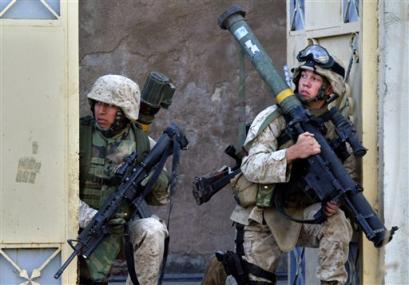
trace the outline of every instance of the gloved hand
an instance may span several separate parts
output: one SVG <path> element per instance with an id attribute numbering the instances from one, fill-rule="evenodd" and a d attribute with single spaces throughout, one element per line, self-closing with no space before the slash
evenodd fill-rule
<path id="1" fill-rule="evenodd" d="M 124 232 L 124 226 L 126 222 L 127 213 L 121 212 L 123 213 L 116 213 L 108 222 L 109 227 L 110 225 L 110 232 L 114 234 L 120 234 Z"/>
<path id="2" fill-rule="evenodd" d="M 81 200 L 80 199 L 79 218 L 79 222 L 80 228 L 85 228 L 89 223 L 97 212 L 97 211 L 98 210 L 94 209 L 87 204 Z"/>
<path id="3" fill-rule="evenodd" d="M 114 214 L 114 216 L 109 220 L 108 224 L 112 226 L 123 225 L 127 222 L 126 221 L 127 213 L 121 212 L 123 213 L 118 213 Z"/>

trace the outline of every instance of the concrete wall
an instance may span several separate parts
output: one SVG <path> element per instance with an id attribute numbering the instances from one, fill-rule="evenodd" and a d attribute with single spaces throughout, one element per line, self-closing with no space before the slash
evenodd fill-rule
<path id="1" fill-rule="evenodd" d="M 215 250 L 233 248 L 234 233 L 229 218 L 230 213 L 234 206 L 234 201 L 229 189 L 220 192 L 207 204 L 196 206 L 191 191 L 193 178 L 215 170 L 224 164 L 233 165 L 233 161 L 222 153 L 226 146 L 237 141 L 239 120 L 243 121 L 240 111 L 244 105 L 238 100 L 239 74 L 239 49 L 229 32 L 223 31 L 216 24 L 216 18 L 232 4 L 240 4 L 248 13 L 247 18 L 249 24 L 279 69 L 285 64 L 286 46 L 285 0 L 224 1 L 220 0 L 192 1 L 185 0 L 175 1 L 123 0 L 119 1 L 103 0 L 80 1 L 80 70 L 81 116 L 89 113 L 86 95 L 95 79 L 101 75 L 109 73 L 123 74 L 137 81 L 141 87 L 150 71 L 158 71 L 170 76 L 177 88 L 172 105 L 168 111 L 162 110 L 158 115 L 152 129 L 152 137 L 157 138 L 165 127 L 172 121 L 183 127 L 190 142 L 189 150 L 183 153 L 177 192 L 174 197 L 174 205 L 171 220 L 170 264 L 178 264 L 178 270 L 194 272 L 203 268 L 205 261 Z M 248 76 L 246 80 L 245 121 L 250 121 L 259 111 L 273 102 L 267 89 L 247 60 Z M 162 217 L 166 217 L 165 208 L 157 211 Z"/>
<path id="2" fill-rule="evenodd" d="M 408 210 L 409 200 L 409 182 L 408 178 L 409 152 L 409 102 L 408 98 L 409 86 L 409 1 L 380 1 L 378 14 L 380 18 L 379 26 L 380 30 L 379 38 L 380 42 L 379 75 L 380 123 L 380 142 L 381 154 L 380 161 L 383 190 L 383 195 L 380 199 L 383 203 L 384 208 L 385 224 L 389 226 L 394 225 L 399 226 L 399 230 L 391 243 L 385 247 L 385 266 L 381 271 L 385 276 L 385 284 L 407 284 L 409 279 L 409 266 L 405 259 L 409 254 L 408 238 L 409 234 L 409 214 Z"/>

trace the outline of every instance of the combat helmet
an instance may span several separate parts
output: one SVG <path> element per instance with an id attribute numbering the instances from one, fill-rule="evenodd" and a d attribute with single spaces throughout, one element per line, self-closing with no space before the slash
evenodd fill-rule
<path id="1" fill-rule="evenodd" d="M 119 107 L 124 114 L 126 118 L 133 122 L 138 119 L 140 104 L 140 89 L 137 83 L 126 77 L 119 75 L 104 75 L 97 79 L 87 97 L 90 101 L 93 107 L 92 101 L 97 101 L 101 102 Z"/>
<path id="2" fill-rule="evenodd" d="M 308 46 L 299 52 L 297 56 L 297 60 L 302 64 L 297 67 L 293 69 L 293 81 L 296 86 L 295 92 L 297 92 L 298 84 L 302 70 L 310 70 L 324 77 L 333 88 L 333 93 L 340 97 L 344 95 L 347 90 L 347 87 L 344 81 L 345 74 L 345 70 L 341 63 L 332 56 L 329 53 L 325 48 L 317 44 L 313 44 Z"/>

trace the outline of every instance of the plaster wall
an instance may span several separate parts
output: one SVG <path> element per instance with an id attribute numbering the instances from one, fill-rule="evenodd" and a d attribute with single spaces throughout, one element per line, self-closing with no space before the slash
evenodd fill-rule
<path id="1" fill-rule="evenodd" d="M 409 141 L 409 102 L 408 98 L 409 86 L 409 6 L 409 1 L 380 1 L 379 7 L 380 49 L 379 67 L 380 131 L 380 161 L 383 190 L 383 197 L 379 198 L 383 201 L 385 222 L 387 226 L 396 225 L 400 228 L 396 233 L 393 241 L 384 248 L 385 254 L 385 267 L 381 269 L 385 276 L 385 284 L 406 284 L 409 279 L 409 266 L 405 259 L 409 254 L 409 245 L 407 241 L 409 236 L 409 213 L 408 209 L 409 199 L 409 153 L 408 149 Z"/>
<path id="2" fill-rule="evenodd" d="M 247 59 L 246 98 L 239 101 L 239 48 L 229 32 L 221 30 L 217 25 L 217 17 L 233 4 L 239 4 L 246 10 L 249 24 L 278 68 L 282 69 L 286 56 L 286 24 L 285 1 L 279 0 L 236 1 L 218 0 L 191 1 L 187 0 L 174 1 L 124 0 L 119 1 L 101 0 L 88 0 L 79 2 L 80 28 L 80 112 L 82 116 L 89 113 L 86 95 L 95 80 L 103 74 L 122 74 L 138 82 L 141 88 L 150 70 L 162 72 L 172 79 L 176 87 L 173 103 L 170 108 L 159 112 L 152 128 L 151 137 L 158 138 L 165 127 L 173 121 L 183 127 L 190 142 L 189 149 L 182 154 L 179 180 L 170 223 L 170 253 L 168 271 L 196 272 L 203 269 L 207 259 L 217 250 L 232 249 L 234 244 L 234 232 L 229 217 L 235 203 L 229 188 L 224 189 L 209 202 L 201 206 L 195 204 L 192 194 L 192 182 L 195 176 L 202 176 L 225 165 L 233 165 L 234 161 L 222 152 L 228 145 L 237 141 L 239 122 L 250 121 L 260 111 L 273 102 L 268 90 Z M 159 215 L 166 218 L 168 209 L 156 209 Z"/>

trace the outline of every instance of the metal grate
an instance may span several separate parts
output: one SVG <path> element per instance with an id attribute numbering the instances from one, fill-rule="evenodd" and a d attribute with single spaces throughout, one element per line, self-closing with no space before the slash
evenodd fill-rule
<path id="1" fill-rule="evenodd" d="M 290 30 L 293 31 L 303 30 L 304 29 L 305 19 L 305 9 L 304 0 L 291 0 L 290 3 L 290 11 L 289 9 L 290 17 Z"/>
<path id="2" fill-rule="evenodd" d="M 53 272 L 55 272 L 60 265 L 59 258 L 55 258 L 56 256 L 60 256 L 60 249 L 58 248 L 0 248 L 0 284 L 18 284 L 22 285 L 27 284 L 33 285 L 46 284 L 60 284 L 60 280 L 53 279 Z"/>
<path id="3" fill-rule="evenodd" d="M 347 23 L 357 21 L 359 20 L 359 0 L 343 0 L 343 13 L 344 23 Z"/>
<path id="4" fill-rule="evenodd" d="M 29 20 L 33 19 L 38 20 L 58 20 L 60 17 L 60 0 L 0 0 L 0 19 L 10 19 Z"/>

